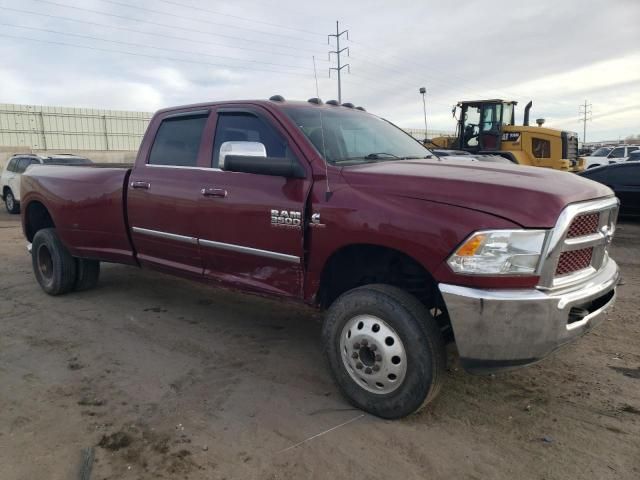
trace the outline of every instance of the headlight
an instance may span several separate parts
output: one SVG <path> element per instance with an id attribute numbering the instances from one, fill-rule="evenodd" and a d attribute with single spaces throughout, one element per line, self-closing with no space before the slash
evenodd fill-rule
<path id="1" fill-rule="evenodd" d="M 537 269 L 547 233 L 545 230 L 491 230 L 475 232 L 450 257 L 447 262 L 454 272 L 464 274 L 487 275 L 496 275 L 503 274 L 512 275 L 535 274 Z"/>

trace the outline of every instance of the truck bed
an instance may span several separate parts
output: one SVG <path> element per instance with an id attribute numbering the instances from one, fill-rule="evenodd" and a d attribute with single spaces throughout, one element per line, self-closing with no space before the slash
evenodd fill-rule
<path id="1" fill-rule="evenodd" d="M 31 208 L 37 208 L 37 204 L 30 204 L 34 200 L 46 204 L 50 215 L 60 237 L 73 256 L 131 264 L 136 263 L 126 221 L 126 186 L 131 170 L 130 165 L 96 164 L 92 166 L 31 166 L 22 177 L 22 191 L 26 193 L 22 201 Z M 29 225 L 23 222 L 25 233 L 30 242 Z M 22 218 L 26 218 L 26 211 Z"/>

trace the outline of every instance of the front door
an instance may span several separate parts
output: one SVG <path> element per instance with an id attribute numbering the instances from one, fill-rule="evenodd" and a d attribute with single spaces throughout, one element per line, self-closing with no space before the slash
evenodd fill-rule
<path id="1" fill-rule="evenodd" d="M 202 170 L 199 166 L 199 161 L 204 161 L 202 145 L 206 144 L 204 132 L 208 117 L 209 111 L 190 111 L 192 112 L 173 113 L 162 119 L 148 157 L 143 163 L 138 163 L 130 176 L 127 203 L 128 218 L 138 259 L 143 265 L 198 277 L 202 276 L 202 266 L 197 239 L 198 232 L 200 191 L 198 187 Z"/>
<path id="2" fill-rule="evenodd" d="M 201 218 L 199 240 L 205 276 L 228 286 L 293 297 L 301 296 L 303 275 L 305 202 L 311 186 L 310 175 L 303 179 L 225 171 L 220 163 L 220 148 L 224 142 L 261 142 L 265 147 L 267 157 L 292 157 L 309 171 L 301 153 L 282 127 L 267 111 L 257 107 L 232 109 L 226 108 L 218 109 L 211 159 L 211 169 L 202 172 L 200 205 L 199 214 Z"/>

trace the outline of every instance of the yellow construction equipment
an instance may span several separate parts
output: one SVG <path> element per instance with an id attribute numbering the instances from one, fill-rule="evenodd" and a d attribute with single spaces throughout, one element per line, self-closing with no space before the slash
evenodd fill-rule
<path id="1" fill-rule="evenodd" d="M 525 108 L 523 125 L 515 125 L 515 107 L 518 102 L 496 99 L 473 101 L 461 101 L 451 110 L 457 121 L 456 136 L 434 138 L 425 142 L 429 148 L 453 149 L 462 150 L 478 155 L 483 154 L 500 155 L 517 164 L 537 166 L 572 172 L 582 171 L 584 167 L 584 160 L 578 157 L 578 138 L 577 133 L 542 127 L 545 119 L 536 119 L 537 127 L 529 126 L 529 114 L 533 102 L 528 103 Z"/>

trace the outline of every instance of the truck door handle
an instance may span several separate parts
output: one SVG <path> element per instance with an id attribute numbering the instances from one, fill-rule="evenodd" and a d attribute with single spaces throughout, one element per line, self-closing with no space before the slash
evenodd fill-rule
<path id="1" fill-rule="evenodd" d="M 225 198 L 228 194 L 227 190 L 220 188 L 202 188 L 201 190 L 201 194 L 206 197 L 214 197 Z"/>
<path id="2" fill-rule="evenodd" d="M 134 181 L 132 182 L 131 183 L 131 187 L 135 189 L 150 189 L 150 183 L 143 181 Z"/>

